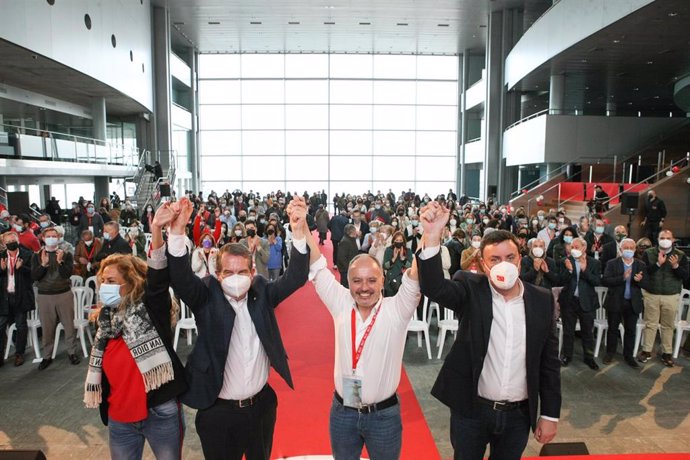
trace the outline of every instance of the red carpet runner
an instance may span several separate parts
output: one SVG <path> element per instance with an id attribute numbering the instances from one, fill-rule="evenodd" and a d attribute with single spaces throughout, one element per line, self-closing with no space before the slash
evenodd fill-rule
<path id="1" fill-rule="evenodd" d="M 278 394 L 278 410 L 272 458 L 277 459 L 295 456 L 331 454 L 328 430 L 329 412 L 333 393 L 334 335 L 332 318 L 318 297 L 312 285 L 308 283 L 280 306 L 276 312 L 287 353 L 295 387 L 293 392 L 272 370 L 270 383 Z M 432 436 L 404 369 L 398 391 L 401 401 L 403 431 L 402 460 L 435 460 L 440 458 Z M 332 248 L 329 240 L 322 249 L 330 265 Z M 362 457 L 369 458 L 364 452 Z"/>

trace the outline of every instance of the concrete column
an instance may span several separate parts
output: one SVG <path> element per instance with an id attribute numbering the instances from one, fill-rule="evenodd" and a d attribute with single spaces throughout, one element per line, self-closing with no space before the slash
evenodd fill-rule
<path id="1" fill-rule="evenodd" d="M 485 119 L 485 154 L 482 173 L 484 178 L 482 188 L 480 192 L 480 199 L 487 200 L 493 194 L 498 195 L 499 179 L 499 169 L 502 161 L 501 154 L 501 141 L 502 137 L 501 114 L 502 110 L 501 97 L 503 90 L 503 75 L 502 68 L 503 64 L 502 53 L 502 33 L 503 11 L 496 11 L 489 14 L 486 62 L 486 76 Z"/>
<path id="2" fill-rule="evenodd" d="M 466 111 L 466 103 L 465 92 L 468 87 L 469 72 L 470 68 L 469 59 L 469 51 L 466 48 L 459 63 L 460 65 L 459 79 L 458 83 L 459 87 L 459 116 L 460 125 L 458 131 L 458 160 L 457 195 L 460 196 L 466 194 L 466 172 L 465 147 L 467 138 L 468 118 Z"/>
<path id="3" fill-rule="evenodd" d="M 170 18 L 168 9 L 164 7 L 153 7 L 153 40 L 154 62 L 154 102 L 156 134 L 155 151 L 153 160 L 158 159 L 162 165 L 165 176 L 169 166 L 169 153 L 172 148 L 171 109 L 171 83 L 169 58 L 170 52 Z"/>
<path id="4" fill-rule="evenodd" d="M 551 75 L 550 80 L 549 103 L 549 114 L 556 115 L 563 114 L 565 93 L 565 75 Z"/>
<path id="5" fill-rule="evenodd" d="M 102 141 L 107 141 L 107 133 L 106 126 L 107 128 L 106 105 L 105 98 L 101 97 L 94 97 L 92 100 L 92 137 Z"/>
<path id="6" fill-rule="evenodd" d="M 96 211 L 98 211 L 98 205 L 102 197 L 109 197 L 109 178 L 106 176 L 94 176 L 94 203 L 96 206 Z"/>
<path id="7" fill-rule="evenodd" d="M 41 204 L 42 208 L 45 208 L 47 204 L 51 197 L 51 187 L 49 184 L 39 185 L 39 187 Z"/>
<path id="8" fill-rule="evenodd" d="M 192 130 L 188 154 L 191 159 L 190 165 L 191 181 L 191 186 L 192 190 L 197 191 L 201 190 L 200 171 L 199 127 L 198 126 L 198 81 L 197 77 L 198 69 L 198 55 L 193 48 L 190 48 L 192 76 L 191 109 L 192 119 Z M 185 190 L 178 190 L 178 196 L 182 196 Z"/>

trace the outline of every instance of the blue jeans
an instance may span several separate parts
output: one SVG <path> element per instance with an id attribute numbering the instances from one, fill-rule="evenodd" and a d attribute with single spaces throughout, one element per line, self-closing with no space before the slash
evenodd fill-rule
<path id="1" fill-rule="evenodd" d="M 505 411 L 494 410 L 491 406 L 481 403 L 477 403 L 476 418 L 465 417 L 454 411 L 451 411 L 451 442 L 454 447 L 454 460 L 482 460 L 488 443 L 490 446 L 490 460 L 519 460 L 526 446 L 529 437 L 530 423 L 529 409 L 527 405 L 513 410 Z"/>
<path id="2" fill-rule="evenodd" d="M 400 457 L 402 438 L 402 428 L 400 408 L 400 404 L 378 411 L 367 413 L 360 413 L 355 410 L 345 407 L 334 398 L 330 412 L 330 426 L 329 426 L 331 446 L 335 460 L 359 460 L 364 445 L 366 445 L 371 460 L 396 460 Z"/>
<path id="3" fill-rule="evenodd" d="M 181 406 L 174 398 L 167 402 L 148 409 L 148 416 L 144 421 L 129 423 L 122 423 L 109 419 L 108 427 L 109 431 L 109 446 L 112 460 L 127 460 L 141 459 L 145 440 L 147 440 L 157 460 L 180 460 L 185 428 L 184 415 Z"/>

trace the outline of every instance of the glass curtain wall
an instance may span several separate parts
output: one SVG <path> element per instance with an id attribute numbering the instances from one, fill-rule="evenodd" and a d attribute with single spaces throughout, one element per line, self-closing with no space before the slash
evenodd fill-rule
<path id="1" fill-rule="evenodd" d="M 454 56 L 307 54 L 206 54 L 199 57 L 199 112 L 201 180 L 203 192 L 241 189 L 264 193 L 277 190 L 296 192 L 324 190 L 331 196 L 337 193 L 387 192 L 391 188 L 396 194 L 409 189 L 434 196 L 455 187 L 457 166 L 458 84 L 458 58 Z"/>

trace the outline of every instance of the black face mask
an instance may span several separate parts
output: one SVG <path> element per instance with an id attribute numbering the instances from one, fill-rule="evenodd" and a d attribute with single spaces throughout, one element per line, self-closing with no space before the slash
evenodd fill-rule
<path id="1" fill-rule="evenodd" d="M 395 242 L 393 243 L 394 247 L 398 248 L 402 248 L 404 243 L 402 242 Z"/>
<path id="2" fill-rule="evenodd" d="M 403 216 L 404 214 L 404 212 L 403 211 L 399 211 L 398 214 L 399 216 Z"/>
<path id="3" fill-rule="evenodd" d="M 17 242 L 9 242 L 11 243 L 7 243 L 6 246 L 7 250 L 12 251 L 14 251 L 18 249 L 19 245 Z"/>
<path id="4" fill-rule="evenodd" d="M 246 217 L 244 216 L 240 216 L 240 219 L 239 217 L 240 222 L 244 222 L 246 221 Z"/>
<path id="5" fill-rule="evenodd" d="M 256 234 L 256 230 L 252 229 L 248 229 L 247 232 L 246 231 L 248 237 L 254 237 Z"/>
<path id="6" fill-rule="evenodd" d="M 267 230 L 267 234 L 270 235 L 272 235 L 276 232 L 272 229 L 268 229 L 270 230 Z"/>

